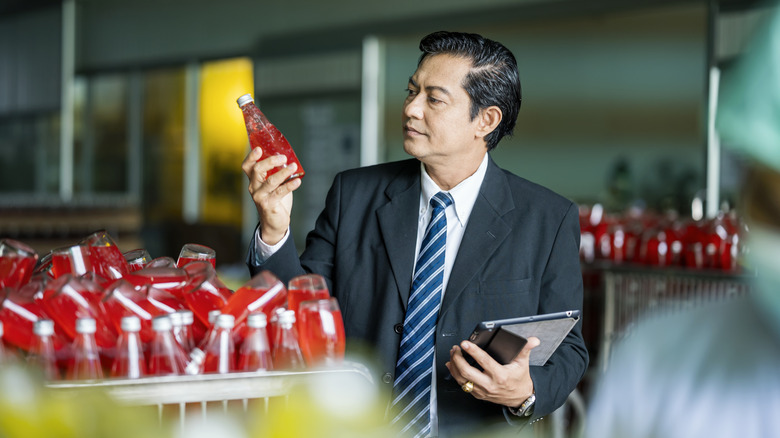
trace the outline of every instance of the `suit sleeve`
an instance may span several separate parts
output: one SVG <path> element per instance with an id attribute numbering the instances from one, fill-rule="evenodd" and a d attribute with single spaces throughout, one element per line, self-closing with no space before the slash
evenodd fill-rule
<path id="1" fill-rule="evenodd" d="M 579 254 L 580 231 L 577 207 L 572 203 L 564 215 L 553 243 L 541 282 L 540 299 L 538 313 L 541 314 L 565 310 L 582 309 L 583 297 L 583 288 Z M 530 372 L 536 395 L 536 401 L 532 421 L 553 411 L 564 403 L 571 392 L 584 375 L 588 364 L 588 353 L 581 333 L 582 319 L 578 322 L 544 366 L 530 366 Z"/>
<path id="2" fill-rule="evenodd" d="M 335 179 L 326 199 L 325 207 L 316 221 L 314 230 L 309 233 L 306 240 L 306 248 L 299 258 L 298 251 L 292 234 L 278 251 L 262 263 L 256 264 L 255 244 L 251 243 L 246 261 L 252 276 L 263 270 L 268 270 L 273 273 L 283 282 L 287 284 L 291 278 L 308 273 L 317 273 L 326 278 L 329 288 L 333 291 L 332 280 L 339 220 L 340 200 L 341 176 L 339 173 Z"/>

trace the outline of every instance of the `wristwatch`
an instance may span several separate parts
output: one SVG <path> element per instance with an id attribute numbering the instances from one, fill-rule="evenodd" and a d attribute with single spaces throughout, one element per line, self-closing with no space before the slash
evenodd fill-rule
<path id="1" fill-rule="evenodd" d="M 535 402 L 536 397 L 534 392 L 521 404 L 519 408 L 508 407 L 508 409 L 513 415 L 523 417 L 530 417 L 533 413 Z"/>

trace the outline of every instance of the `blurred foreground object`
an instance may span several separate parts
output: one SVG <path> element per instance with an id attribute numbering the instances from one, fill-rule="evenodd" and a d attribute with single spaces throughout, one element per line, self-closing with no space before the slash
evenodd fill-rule
<path id="1" fill-rule="evenodd" d="M 742 211 L 749 230 L 747 264 L 757 272 L 752 292 L 744 298 L 702 307 L 669 317 L 657 316 L 641 323 L 633 334 L 618 347 L 610 366 L 602 377 L 591 405 L 587 435 L 592 438 L 625 437 L 639 438 L 648 437 L 730 437 L 755 438 L 775 436 L 780 429 L 780 375 L 777 371 L 780 355 L 780 62 L 780 12 L 776 9 L 767 25 L 758 32 L 753 44 L 731 74 L 723 77 L 718 126 L 726 145 L 733 148 L 748 158 L 751 173 L 744 188 Z"/>

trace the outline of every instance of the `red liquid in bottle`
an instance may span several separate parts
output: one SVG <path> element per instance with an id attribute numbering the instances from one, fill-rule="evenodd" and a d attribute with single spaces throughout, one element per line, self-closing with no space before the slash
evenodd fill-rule
<path id="1" fill-rule="evenodd" d="M 90 318 L 81 318 L 76 321 L 76 327 L 77 335 L 74 340 L 73 349 L 73 359 L 67 371 L 67 376 L 68 380 L 103 379 L 102 367 L 98 347 L 94 336 L 96 331 L 96 323 L 94 319 Z"/>
<path id="2" fill-rule="evenodd" d="M 111 368 L 111 377 L 135 378 L 139 378 L 143 376 L 147 373 L 143 350 L 139 332 L 141 328 L 141 322 L 139 318 L 135 316 L 128 316 L 122 319 L 121 326 L 122 331 L 117 344 L 117 352 Z"/>
<path id="3" fill-rule="evenodd" d="M 46 286 L 42 302 L 45 312 L 74 340 L 78 335 L 76 328 L 78 318 L 91 318 L 96 321 L 97 328 L 93 336 L 101 348 L 108 349 L 115 347 L 117 334 L 109 320 L 95 303 L 94 291 L 79 278 L 75 278 L 67 274 L 50 282 Z"/>
<path id="4" fill-rule="evenodd" d="M 188 358 L 185 352 L 176 341 L 173 334 L 171 320 L 166 316 L 160 316 L 153 319 L 153 328 L 155 332 L 155 337 L 152 342 L 150 348 L 150 355 L 148 367 L 148 371 L 150 375 L 178 375 L 183 373 L 186 367 Z"/>
<path id="5" fill-rule="evenodd" d="M 294 289 L 290 288 L 288 291 L 288 309 L 295 311 L 298 315 L 299 306 L 302 301 L 326 299 L 330 298 L 329 291 L 326 289 Z"/>
<path id="6" fill-rule="evenodd" d="M 0 256 L 0 288 L 9 287 L 19 287 L 27 283 L 32 275 L 33 270 L 37 260 L 37 257 L 23 256 L 12 254 Z"/>
<path id="7" fill-rule="evenodd" d="M 250 313 L 261 311 L 270 319 L 275 308 L 286 305 L 287 299 L 287 291 L 283 283 L 271 273 L 268 271 L 262 271 L 237 290 L 231 297 L 223 308 L 221 313 L 228 314 L 232 314 L 235 318 L 235 325 L 238 326 L 245 320 Z"/>
<path id="8" fill-rule="evenodd" d="M 145 343 L 151 342 L 154 337 L 154 332 L 152 328 L 152 319 L 157 316 L 166 314 L 166 312 L 156 307 L 148 300 L 146 295 L 143 291 L 135 289 L 131 284 L 124 280 L 119 280 L 107 289 L 101 305 L 104 314 L 107 315 L 117 332 L 122 333 L 122 324 L 125 317 L 130 316 L 136 316 L 139 320 L 140 326 L 139 333 L 142 341 Z"/>
<path id="9" fill-rule="evenodd" d="M 206 354 L 203 366 L 203 373 L 218 373 L 222 374 L 231 372 L 235 370 L 235 347 L 231 331 L 234 325 L 234 319 L 232 315 L 220 314 L 216 319 L 213 333 L 204 349 Z"/>
<path id="10" fill-rule="evenodd" d="M 177 268 L 181 268 L 188 264 L 192 262 L 203 261 L 209 262 L 214 268 L 216 264 L 215 258 L 207 259 L 209 258 L 203 258 L 183 257 L 179 257 L 177 261 Z"/>
<path id="11" fill-rule="evenodd" d="M 183 300 L 184 288 L 186 287 L 188 278 L 185 271 L 177 268 L 157 267 L 151 268 L 146 266 L 146 268 L 127 274 L 124 278 L 136 287 L 145 286 L 152 286 L 156 289 L 166 291 L 178 299 Z"/>
<path id="12" fill-rule="evenodd" d="M 260 312 L 249 315 L 247 322 L 248 327 L 240 351 L 238 363 L 238 370 L 245 371 L 272 370 L 273 365 L 271 349 L 266 329 L 266 317 L 264 313 Z"/>
<path id="13" fill-rule="evenodd" d="M 46 319 L 40 319 L 34 323 L 35 344 L 31 352 L 27 357 L 27 362 L 42 372 L 46 380 L 58 380 L 60 376 L 55 350 L 54 341 L 54 324 L 52 320 Z"/>
<path id="14" fill-rule="evenodd" d="M 278 370 L 292 370 L 305 368 L 305 364 L 298 341 L 296 330 L 294 325 L 296 319 L 294 311 L 287 310 L 279 315 L 279 326 L 272 352 L 274 366 Z"/>
<path id="15" fill-rule="evenodd" d="M 293 163 L 297 164 L 297 171 L 288 179 L 297 178 L 301 178 L 306 174 L 293 150 L 289 143 L 284 136 L 265 116 L 258 108 L 252 99 L 250 94 L 242 95 L 238 100 L 238 104 L 242 111 L 251 147 L 253 148 L 260 147 L 263 153 L 261 159 L 262 160 L 275 155 L 283 155 L 287 157 L 287 162 L 283 167 L 290 165 Z M 267 177 L 277 172 L 282 167 L 278 167 L 268 171 Z"/>
<path id="16" fill-rule="evenodd" d="M 331 300 L 325 300 L 309 303 L 299 310 L 299 315 L 297 323 L 300 347 L 307 364 L 312 366 L 324 363 L 329 364 L 338 363 L 343 359 L 345 352 L 345 336 L 342 315 L 338 307 L 329 308 L 327 304 Z"/>

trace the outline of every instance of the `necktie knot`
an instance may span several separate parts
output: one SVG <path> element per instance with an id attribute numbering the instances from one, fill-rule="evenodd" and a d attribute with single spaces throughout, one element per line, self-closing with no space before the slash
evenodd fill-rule
<path id="1" fill-rule="evenodd" d="M 430 200 L 430 204 L 434 210 L 434 217 L 436 212 L 440 211 L 453 204 L 454 200 L 450 194 L 446 192 L 437 192 Z"/>

